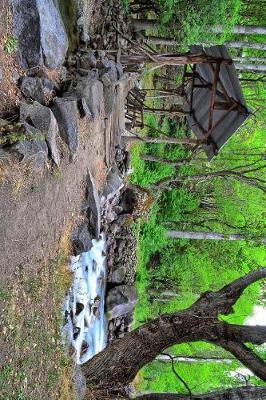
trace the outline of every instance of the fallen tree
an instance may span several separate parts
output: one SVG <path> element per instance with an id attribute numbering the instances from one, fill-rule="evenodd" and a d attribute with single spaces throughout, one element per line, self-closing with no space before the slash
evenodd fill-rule
<path id="1" fill-rule="evenodd" d="M 220 319 L 220 315 L 230 315 L 233 311 L 233 307 L 245 289 L 253 283 L 266 277 L 266 267 L 252 272 L 245 276 L 232 282 L 216 292 L 205 292 L 190 308 L 170 314 L 164 314 L 132 331 L 123 338 L 110 345 L 82 367 L 88 386 L 97 389 L 106 390 L 110 393 L 121 393 L 121 389 L 130 383 L 142 367 L 153 360 L 167 348 L 175 344 L 204 341 L 220 346 L 229 352 L 261 379 L 266 381 L 266 363 L 245 344 L 250 343 L 258 345 L 266 342 L 266 326 L 245 326 L 230 324 Z"/>
<path id="2" fill-rule="evenodd" d="M 266 397 L 266 387 L 255 387 L 250 386 L 246 387 L 242 387 L 207 393 L 200 395 L 187 395 L 175 393 L 150 393 L 141 395 L 136 398 L 136 400 L 264 400 Z"/>

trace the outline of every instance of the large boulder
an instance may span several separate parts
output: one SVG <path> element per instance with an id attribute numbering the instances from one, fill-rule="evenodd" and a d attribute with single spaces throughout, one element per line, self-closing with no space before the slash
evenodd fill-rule
<path id="1" fill-rule="evenodd" d="M 105 73 L 100 79 L 103 85 L 104 98 L 105 112 L 107 115 L 111 114 L 114 108 L 115 100 L 115 89 L 114 84 L 111 80 L 108 74 L 109 73 Z"/>
<path id="2" fill-rule="evenodd" d="M 127 269 L 125 265 L 120 265 L 110 274 L 109 275 L 108 280 L 113 284 L 121 284 L 125 282 L 126 277 L 127 273 Z"/>
<path id="3" fill-rule="evenodd" d="M 58 9 L 52 0 L 12 0 L 14 17 L 14 33 L 18 40 L 18 49 L 22 66 L 26 68 L 34 67 L 43 64 L 49 68 L 56 68 L 63 64 L 68 47 L 68 38 Z"/>
<path id="4" fill-rule="evenodd" d="M 62 138 L 68 146 L 71 154 L 73 156 L 75 155 L 78 149 L 78 133 L 79 129 L 78 112 L 77 102 L 75 99 L 66 97 L 68 98 L 56 98 L 53 105 L 52 110 L 55 116 L 58 123 L 59 129 L 60 134 Z"/>
<path id="5" fill-rule="evenodd" d="M 104 198 L 108 200 L 115 196 L 122 188 L 124 186 L 123 179 L 119 171 L 116 167 L 111 167 L 109 171 L 108 172 L 106 179 L 106 184 L 103 190 L 102 194 Z"/>
<path id="6" fill-rule="evenodd" d="M 57 85 L 51 80 L 45 76 L 44 73 L 42 77 L 42 72 L 38 71 L 38 76 L 30 76 L 31 73 L 34 74 L 34 69 L 28 71 L 28 76 L 24 77 L 19 80 L 20 89 L 22 93 L 27 100 L 34 100 L 44 105 L 48 104 L 55 95 L 58 89 Z M 37 75 L 36 72 L 35 70 L 35 75 Z"/>
<path id="7" fill-rule="evenodd" d="M 91 236 L 88 227 L 88 223 L 87 225 L 86 221 L 80 225 L 76 228 L 72 236 L 72 242 L 73 248 L 75 255 L 77 255 L 83 252 L 86 252 L 90 250 L 92 246 Z"/>
<path id="8" fill-rule="evenodd" d="M 108 291 L 106 298 L 106 307 L 108 319 L 117 318 L 125 315 L 133 311 L 135 305 L 137 301 L 137 295 L 135 286 L 124 285 L 120 285 L 113 288 Z"/>
<path id="9" fill-rule="evenodd" d="M 46 141 L 48 148 L 50 157 L 58 167 L 60 163 L 60 156 L 57 145 L 57 139 L 59 136 L 59 131 L 57 122 L 52 112 L 49 108 L 42 105 L 35 101 L 33 104 L 22 103 L 20 106 L 20 121 L 26 121 L 30 120 L 35 128 L 39 129 L 45 136 Z"/>
<path id="10" fill-rule="evenodd" d="M 26 134 L 29 138 L 29 140 L 18 141 L 13 147 L 12 145 L 12 151 L 19 155 L 22 163 L 26 163 L 31 165 L 33 169 L 38 170 L 42 169 L 46 165 L 48 157 L 48 148 L 46 143 L 45 138 L 42 132 L 25 122 L 23 125 L 26 131 Z"/>
<path id="11" fill-rule="evenodd" d="M 38 77 L 28 77 L 28 76 L 22 78 L 20 84 L 20 89 L 25 98 L 29 100 L 35 100 L 42 104 L 45 102 L 45 98 L 43 88 L 42 80 Z"/>
<path id="12" fill-rule="evenodd" d="M 79 77 L 75 83 L 75 85 L 72 85 L 69 89 L 64 95 L 64 97 L 74 97 L 78 99 L 84 99 L 88 107 L 91 112 L 93 118 L 97 118 L 100 115 L 104 105 L 103 86 L 102 82 L 101 82 L 96 78 L 94 78 L 92 74 L 88 74 L 88 76 L 84 77 Z"/>

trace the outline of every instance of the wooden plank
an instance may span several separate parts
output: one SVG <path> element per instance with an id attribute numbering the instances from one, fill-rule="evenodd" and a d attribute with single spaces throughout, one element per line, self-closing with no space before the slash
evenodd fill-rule
<path id="1" fill-rule="evenodd" d="M 216 65 L 215 71 L 214 74 L 214 78 L 212 86 L 210 102 L 209 117 L 208 130 L 211 129 L 213 120 L 214 106 L 214 105 L 216 94 L 217 85 L 219 78 L 220 69 L 221 65 L 219 61 Z"/>

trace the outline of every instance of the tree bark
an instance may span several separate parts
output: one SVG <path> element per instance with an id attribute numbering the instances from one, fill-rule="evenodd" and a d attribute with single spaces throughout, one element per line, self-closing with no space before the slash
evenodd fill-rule
<path id="1" fill-rule="evenodd" d="M 181 43 L 178 43 L 175 39 L 171 38 L 167 38 L 155 36 L 146 36 L 142 39 L 144 39 L 144 42 L 152 45 L 156 45 L 171 46 L 177 46 Z"/>
<path id="2" fill-rule="evenodd" d="M 262 43 L 249 42 L 241 41 L 227 41 L 229 42 L 225 42 L 225 45 L 232 48 L 250 48 L 260 50 L 266 50 L 266 44 Z"/>
<path id="3" fill-rule="evenodd" d="M 144 394 L 137 397 L 136 400 L 266 400 L 266 387 L 256 387 L 248 386 L 246 387 L 242 387 L 230 389 L 197 395 L 190 395 L 174 393 L 154 393 Z"/>
<path id="4" fill-rule="evenodd" d="M 127 143 L 134 143 L 138 142 L 160 144 L 158 143 L 173 144 L 188 144 L 195 145 L 199 142 L 195 139 L 184 138 L 166 137 L 162 138 L 158 137 L 144 136 L 140 136 L 123 134 L 122 137 L 123 141 Z"/>
<path id="5" fill-rule="evenodd" d="M 182 362 L 189 363 L 203 362 L 212 363 L 232 363 L 234 360 L 234 358 L 211 357 L 205 356 L 207 357 L 199 356 L 181 356 L 171 355 L 172 359 L 167 356 L 167 354 L 162 354 L 156 357 L 156 361 L 167 363 L 171 363 L 173 358 L 173 361 L 178 363 Z"/>
<path id="6" fill-rule="evenodd" d="M 237 34 L 255 35 L 257 34 L 266 35 L 266 27 L 261 26 L 247 25 L 235 25 L 232 29 L 232 31 L 230 32 Z M 218 25 L 214 27 L 211 27 L 211 31 L 217 33 L 223 33 L 224 31 L 224 27 Z"/>
<path id="7" fill-rule="evenodd" d="M 233 61 L 240 63 L 246 64 L 255 63 L 261 64 L 266 63 L 266 58 L 260 57 L 233 57 Z"/>
<path id="8" fill-rule="evenodd" d="M 217 292 L 206 292 L 188 309 L 170 314 L 165 314 L 143 325 L 137 329 L 129 333 L 123 338 L 113 343 L 87 363 L 82 368 L 87 381 L 87 385 L 105 388 L 120 388 L 130 383 L 142 367 L 154 359 L 167 348 L 175 344 L 198 341 L 207 341 L 223 347 L 234 355 L 261 379 L 266 380 L 266 364 L 251 350 L 245 347 L 243 341 L 258 344 L 266 341 L 266 327 L 244 327 L 237 325 L 232 325 L 218 319 L 221 314 L 228 315 L 233 311 L 233 306 L 247 287 L 251 284 L 266 277 L 266 267 L 251 273 L 227 285 Z"/>
<path id="9" fill-rule="evenodd" d="M 232 28 L 231 32 L 237 34 L 244 34 L 248 35 L 259 34 L 265 35 L 266 33 L 266 28 L 261 26 L 257 26 L 251 25 L 250 26 L 246 25 L 240 26 L 242 25 L 236 25 Z M 134 19 L 133 22 L 134 30 L 137 31 L 143 31 L 149 29 L 157 29 L 161 26 L 157 19 Z M 223 33 L 224 31 L 224 27 L 219 25 L 216 25 L 218 26 L 208 28 L 213 32 L 216 33 Z"/>
<path id="10" fill-rule="evenodd" d="M 133 19 L 133 25 L 134 29 L 136 32 L 141 31 L 148 29 L 158 28 L 159 26 L 158 20 L 154 19 Z"/>
<path id="11" fill-rule="evenodd" d="M 169 238 L 176 239 L 182 239 L 203 240 L 221 240 L 242 241 L 256 241 L 266 243 L 266 238 L 251 238 L 246 236 L 242 234 L 226 234 L 214 232 L 198 232 L 184 231 L 172 230 L 168 230 L 166 233 Z"/>
<path id="12" fill-rule="evenodd" d="M 242 71 L 262 72 L 266 72 L 266 65 L 260 64 L 262 65 L 256 64 L 248 64 L 240 63 L 236 63 L 234 64 L 236 69 Z"/>

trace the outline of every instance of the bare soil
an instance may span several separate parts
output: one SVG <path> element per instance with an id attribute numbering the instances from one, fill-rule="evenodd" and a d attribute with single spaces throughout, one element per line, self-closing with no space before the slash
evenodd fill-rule
<path id="1" fill-rule="evenodd" d="M 6 45 L 12 36 L 12 19 L 11 0 L 0 0 L 0 101 L 0 117 L 7 115 L 5 114 L 11 115 L 18 105 L 21 98 L 21 94 L 17 86 L 17 79 L 24 73 L 17 63 L 16 58 L 16 53 L 15 49 L 9 54 L 6 49 Z"/>
<path id="2" fill-rule="evenodd" d="M 20 170 L 20 165 L 2 165 L 2 183 L 0 187 L 0 251 L 1 255 L 0 262 L 0 283 L 5 286 L 11 281 L 18 268 L 21 269 L 34 270 L 41 260 L 49 260 L 57 251 L 60 238 L 69 223 L 74 224 L 80 214 L 82 203 L 85 199 L 85 181 L 89 167 L 100 190 L 104 182 L 105 172 L 105 142 L 104 121 L 100 119 L 88 124 L 75 162 L 69 162 L 67 156 L 63 159 L 60 169 L 51 170 L 47 169 L 43 174 L 33 174 L 31 168 Z"/>

